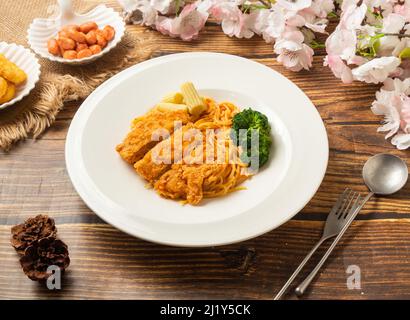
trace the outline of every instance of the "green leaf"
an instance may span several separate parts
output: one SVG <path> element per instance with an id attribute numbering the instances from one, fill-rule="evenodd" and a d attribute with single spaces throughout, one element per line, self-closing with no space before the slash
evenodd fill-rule
<path id="1" fill-rule="evenodd" d="M 332 11 L 328 13 L 327 17 L 330 18 L 338 18 L 338 15 L 334 12 Z"/>
<path id="2" fill-rule="evenodd" d="M 373 36 L 363 35 L 358 37 L 359 40 L 364 40 L 368 39 L 368 43 L 364 46 L 360 46 L 360 42 L 358 47 L 357 50 L 357 54 L 364 57 L 376 57 L 377 55 L 377 51 L 379 50 L 380 46 L 380 38 L 384 37 L 386 35 L 382 33 L 380 33 Z"/>
<path id="3" fill-rule="evenodd" d="M 373 51 L 375 54 L 376 55 L 378 50 L 380 47 L 380 40 L 378 39 L 376 39 L 372 44 Z"/>
<path id="4" fill-rule="evenodd" d="M 268 9 L 268 7 L 262 4 L 245 4 L 240 7 L 242 7 L 242 11 L 243 13 L 247 13 L 251 11 L 252 10 Z"/>
<path id="5" fill-rule="evenodd" d="M 409 59 L 410 57 L 410 47 L 408 47 L 404 49 L 400 52 L 399 57 L 401 59 Z"/>
<path id="6" fill-rule="evenodd" d="M 317 42 L 316 40 L 312 40 L 311 44 L 310 42 L 310 47 L 313 49 L 317 49 L 324 48 L 326 47 L 324 43 Z"/>
<path id="7" fill-rule="evenodd" d="M 175 9 L 177 17 L 178 16 L 181 8 L 182 2 L 181 0 L 176 0 L 175 5 Z"/>

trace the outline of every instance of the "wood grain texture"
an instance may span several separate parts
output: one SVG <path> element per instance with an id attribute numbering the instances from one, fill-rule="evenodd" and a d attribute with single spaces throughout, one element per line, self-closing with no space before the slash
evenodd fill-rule
<path id="1" fill-rule="evenodd" d="M 199 40 L 189 43 L 166 37 L 146 28 L 134 27 L 129 31 L 151 40 L 157 56 L 186 51 L 213 51 L 240 55 L 267 65 L 291 79 L 312 99 L 323 119 L 329 136 L 330 154 L 328 169 L 322 185 L 310 203 L 293 219 L 279 228 L 255 239 L 243 243 L 223 247 L 199 249 L 183 249 L 157 245 L 133 238 L 106 224 L 87 208 L 73 188 L 65 169 L 64 148 L 66 134 L 72 118 L 81 102 L 69 103 L 59 115 L 55 124 L 37 141 L 27 140 L 8 153 L 0 152 L 0 299 L 40 298 L 77 299 L 134 299 L 222 299 L 271 299 L 284 283 L 319 237 L 327 213 L 341 191 L 347 186 L 361 192 L 367 192 L 361 178 L 361 167 L 369 156 L 383 151 L 398 155 L 410 162 L 409 151 L 398 151 L 376 131 L 382 119 L 372 114 L 370 108 L 377 86 L 357 83 L 344 85 L 322 66 L 324 51 L 317 51 L 311 72 L 294 73 L 284 69 L 273 59 L 272 46 L 264 43 L 261 39 L 242 40 L 227 38 L 216 24 L 210 23 Z M 410 188 L 408 184 L 401 192 L 388 198 L 375 198 L 368 203 L 316 279 L 305 298 L 316 299 L 410 299 Z M 9 243 L 10 226 L 39 213 L 48 214 L 55 218 L 61 237 L 69 246 L 72 263 L 68 270 L 61 292 L 50 292 L 26 278 L 19 267 L 18 258 Z M 346 286 L 346 267 L 354 264 L 361 268 L 362 286 L 361 290 L 348 290 Z M 307 274 L 319 258 L 320 252 L 309 264 L 299 279 Z M 296 299 L 291 293 L 287 298 Z"/>

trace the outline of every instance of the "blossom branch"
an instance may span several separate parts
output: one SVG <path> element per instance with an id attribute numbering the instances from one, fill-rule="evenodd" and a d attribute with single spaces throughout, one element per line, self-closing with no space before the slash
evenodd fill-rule
<path id="1" fill-rule="evenodd" d="M 381 35 L 388 36 L 396 36 L 400 38 L 410 38 L 410 34 L 393 33 L 381 33 Z"/>
<path id="2" fill-rule="evenodd" d="M 271 8 L 271 2 L 270 1 L 266 2 L 265 0 L 259 0 L 259 2 L 263 4 L 266 8 Z"/>
<path id="3" fill-rule="evenodd" d="M 410 30 L 410 1 L 395 0 L 373 1 L 343 1 L 339 24 L 326 41 L 326 47 L 327 55 L 325 59 L 325 65 L 329 66 L 336 77 L 347 83 L 358 81 L 369 83 L 383 83 L 383 87 L 376 93 L 376 99 L 372 105 L 372 111 L 377 115 L 384 116 L 384 124 L 378 128 L 378 132 L 386 132 L 386 139 L 391 137 L 391 143 L 399 149 L 405 149 L 410 148 L 410 51 L 410 34 L 401 33 L 405 30 Z M 383 8 L 383 15 L 379 15 L 381 10 L 380 3 Z"/>
<path id="4" fill-rule="evenodd" d="M 224 33 L 231 37 L 248 39 L 256 35 L 260 36 L 269 44 L 274 44 L 274 52 L 277 56 L 277 60 L 292 71 L 309 70 L 312 65 L 314 52 L 312 48 L 319 48 L 324 46 L 315 41 L 315 33 L 324 33 L 328 23 L 328 15 L 336 9 L 333 0 L 233 0 L 199 0 L 195 1 L 187 0 L 119 0 L 126 12 L 126 21 L 130 23 L 149 26 L 166 35 L 177 37 L 187 41 L 196 39 L 210 16 L 220 24 Z"/>

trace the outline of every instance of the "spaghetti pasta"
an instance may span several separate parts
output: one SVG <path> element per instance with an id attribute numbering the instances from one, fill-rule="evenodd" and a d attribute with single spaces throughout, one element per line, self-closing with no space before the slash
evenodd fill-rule
<path id="1" fill-rule="evenodd" d="M 179 200 L 183 203 L 197 205 L 205 198 L 219 197 L 234 191 L 243 189 L 239 185 L 251 176 L 246 172 L 247 165 L 241 162 L 239 155 L 240 150 L 233 142 L 230 137 L 233 117 L 240 111 L 235 105 L 229 102 L 218 103 L 210 98 L 202 98 L 206 109 L 199 115 L 192 115 L 190 122 L 186 123 L 167 138 L 151 148 L 141 160 L 136 161 L 133 165 L 137 173 L 149 182 L 155 191 L 164 198 Z M 172 162 L 161 163 L 156 160 L 153 154 L 168 155 Z M 144 116 L 134 120 L 134 129 L 137 122 L 144 122 Z M 176 144 L 178 136 L 182 139 L 181 145 Z M 177 154 L 183 154 L 182 159 L 177 159 Z M 152 109 L 149 114 L 153 113 Z"/>
<path id="2" fill-rule="evenodd" d="M 219 104 L 207 97 L 205 101 L 207 109 L 194 123 L 194 127 L 200 131 L 203 138 L 202 153 L 203 164 L 174 164 L 171 169 L 158 179 L 154 185 L 154 189 L 163 197 L 173 199 L 183 199 L 182 203 L 197 204 L 204 198 L 210 198 L 222 196 L 239 189 L 237 186 L 249 177 L 245 172 L 246 165 L 241 162 L 238 157 L 239 151 L 230 138 L 230 131 L 232 124 L 232 118 L 239 110 L 234 104 L 227 102 Z M 206 134 L 206 130 L 212 130 L 217 133 L 211 136 Z"/>

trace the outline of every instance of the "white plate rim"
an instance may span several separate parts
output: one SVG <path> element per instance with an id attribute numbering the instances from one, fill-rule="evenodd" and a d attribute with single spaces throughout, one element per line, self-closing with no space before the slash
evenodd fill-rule
<path id="1" fill-rule="evenodd" d="M 68 131 L 65 149 L 66 167 L 74 188 L 89 208 L 101 218 L 105 221 L 126 233 L 141 239 L 159 244 L 168 245 L 179 247 L 205 247 L 226 245 L 239 242 L 245 241 L 259 236 L 275 229 L 292 218 L 303 209 L 316 193 L 322 182 L 325 175 L 328 163 L 329 151 L 328 139 L 326 129 L 318 111 L 311 101 L 302 90 L 291 81 L 276 71 L 263 64 L 238 56 L 221 53 L 211 52 L 190 52 L 188 53 L 182 53 L 172 54 L 151 59 L 140 63 L 122 71 L 98 87 L 82 104 L 75 115 Z M 79 139 L 75 138 L 76 132 L 81 129 L 81 119 L 86 113 L 92 111 L 88 105 L 100 94 L 107 90 L 117 82 L 120 82 L 136 72 L 140 72 L 154 65 L 178 59 L 183 59 L 188 57 L 197 57 L 201 58 L 212 57 L 220 57 L 230 59 L 238 59 L 244 62 L 256 64 L 255 66 L 262 67 L 274 73 L 279 75 L 297 90 L 304 95 L 310 103 L 313 110 L 312 114 L 315 118 L 317 129 L 321 132 L 320 141 L 316 145 L 323 157 L 315 159 L 320 162 L 317 168 L 317 174 L 314 181 L 310 184 L 309 195 L 304 195 L 304 199 L 299 199 L 298 206 L 286 215 L 286 217 L 271 224 L 260 230 L 222 240 L 217 240 L 213 239 L 197 241 L 192 239 L 180 240 L 176 241 L 168 239 L 161 239 L 145 233 L 140 230 L 136 233 L 134 228 L 112 214 L 105 212 L 104 208 L 93 197 L 87 190 L 86 182 L 83 181 L 83 176 L 77 172 L 76 164 L 75 147 Z"/>

